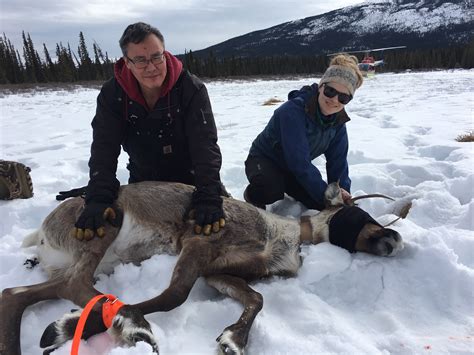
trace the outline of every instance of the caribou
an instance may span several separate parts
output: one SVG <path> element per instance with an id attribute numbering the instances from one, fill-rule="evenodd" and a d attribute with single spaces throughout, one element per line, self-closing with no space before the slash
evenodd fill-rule
<path id="1" fill-rule="evenodd" d="M 190 203 L 193 187 L 178 183 L 142 182 L 122 186 L 114 207 L 120 214 L 114 222 L 106 224 L 104 237 L 83 241 L 71 237 L 70 233 L 84 205 L 84 199 L 77 197 L 64 201 L 47 216 L 39 229 L 25 238 L 23 247 L 36 246 L 40 264 L 50 277 L 47 281 L 33 285 L 3 289 L 0 301 L 0 353 L 6 355 L 20 355 L 20 329 L 22 314 L 27 307 L 43 300 L 62 298 L 70 300 L 80 307 L 85 307 L 92 298 L 103 294 L 94 288 L 94 275 L 111 272 L 118 263 L 139 263 L 158 253 L 165 253 L 178 256 L 169 286 L 158 296 L 136 304 L 125 304 L 114 314 L 109 325 L 111 333 L 123 344 L 134 345 L 139 341 L 146 341 L 158 354 L 158 343 L 144 314 L 168 311 L 184 303 L 197 279 L 202 276 L 211 287 L 243 304 L 244 310 L 237 321 L 224 329 L 217 339 L 219 352 L 226 354 L 243 354 L 252 324 L 263 305 L 263 297 L 249 286 L 249 282 L 274 275 L 295 276 L 301 264 L 300 244 L 330 242 L 353 252 L 365 252 L 380 256 L 395 256 L 403 247 L 403 240 L 397 231 L 384 227 L 353 203 L 344 204 L 338 183 L 329 184 L 325 192 L 326 208 L 313 216 L 303 216 L 300 220 L 280 216 L 233 198 L 222 198 L 227 223 L 222 230 L 209 236 L 195 236 L 192 220 L 183 218 Z M 80 310 L 67 314 L 47 327 L 39 343 L 46 355 L 72 339 L 81 314 Z M 87 318 L 82 335 L 83 340 L 108 329 L 103 320 L 104 305 L 111 300 L 105 298 L 97 302 Z"/>

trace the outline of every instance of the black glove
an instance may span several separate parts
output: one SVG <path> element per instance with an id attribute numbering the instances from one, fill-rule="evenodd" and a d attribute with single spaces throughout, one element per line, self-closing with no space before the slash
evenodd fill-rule
<path id="1" fill-rule="evenodd" d="M 119 226 L 121 222 L 121 213 L 116 209 L 114 209 L 110 203 L 90 202 L 84 206 L 84 210 L 79 217 L 75 225 L 73 232 L 74 237 L 80 240 L 91 240 L 94 236 L 94 234 L 101 238 L 105 236 L 105 222 L 107 221 L 114 226 Z"/>
<path id="2" fill-rule="evenodd" d="M 56 200 L 61 201 L 71 197 L 75 197 L 80 196 L 84 197 L 86 192 L 87 186 L 83 186 L 83 187 L 72 189 L 68 191 L 60 191 L 58 195 L 56 195 Z"/>
<path id="3" fill-rule="evenodd" d="M 194 229 L 195 234 L 201 234 L 201 232 L 206 235 L 210 235 L 211 231 L 215 233 L 219 232 L 219 230 L 225 226 L 225 217 L 222 205 L 222 199 L 219 194 L 220 185 L 218 189 L 206 188 L 196 189 L 193 194 L 191 207 L 194 211 L 195 224 Z"/>

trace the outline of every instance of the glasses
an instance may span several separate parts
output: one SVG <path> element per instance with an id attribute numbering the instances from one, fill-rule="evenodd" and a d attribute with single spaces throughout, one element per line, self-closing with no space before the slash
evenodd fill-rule
<path id="1" fill-rule="evenodd" d="M 143 69 L 145 68 L 149 65 L 150 61 L 153 65 L 157 65 L 163 63 L 165 59 L 164 53 L 159 53 L 152 55 L 150 59 L 147 59 L 143 57 L 137 57 L 134 59 L 132 59 L 127 56 L 125 57 L 138 69 Z"/>
<path id="2" fill-rule="evenodd" d="M 338 100 L 341 104 L 345 104 L 344 105 L 348 103 L 352 100 L 353 96 L 349 94 L 342 93 L 338 91 L 334 88 L 326 84 L 324 84 L 324 95 L 329 98 L 334 98 L 337 94 L 338 98 Z"/>

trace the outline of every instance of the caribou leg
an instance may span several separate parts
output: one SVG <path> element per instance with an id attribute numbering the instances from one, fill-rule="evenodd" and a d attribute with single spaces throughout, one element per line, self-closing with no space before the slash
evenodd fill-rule
<path id="1" fill-rule="evenodd" d="M 75 330 L 81 314 L 82 308 L 81 309 L 73 310 L 63 316 L 58 320 L 50 324 L 44 331 L 40 341 L 40 347 L 45 348 L 44 353 L 48 354 L 73 338 Z M 84 307 L 91 298 L 101 293 L 91 286 L 92 284 L 87 285 L 75 283 L 76 297 L 63 297 L 70 294 L 71 290 L 68 282 L 66 287 L 60 291 L 61 297 L 71 301 L 80 307 Z M 100 308 L 94 307 L 87 320 L 82 337 L 84 340 L 96 334 L 106 331 L 106 327 L 103 325 Z"/>
<path id="2" fill-rule="evenodd" d="M 134 346 L 139 341 L 144 341 L 151 345 L 153 350 L 158 354 L 158 345 L 151 330 L 151 326 L 146 320 L 140 310 L 128 305 L 124 305 L 119 311 L 115 317 L 112 325 L 112 333 L 119 343 Z M 62 318 L 52 323 L 47 327 L 42 336 L 40 346 L 45 349 L 45 354 L 50 352 L 59 347 L 69 340 L 73 338 L 82 310 L 77 310 L 64 315 Z M 86 322 L 82 336 L 82 339 L 87 339 L 96 334 L 106 331 L 107 329 L 103 323 L 101 308 L 106 299 L 103 299 L 98 302 L 89 315 Z M 90 299 L 101 293 L 94 288 L 89 284 L 80 288 L 77 297 L 69 297 L 73 302 L 79 306 L 84 307 Z"/>
<path id="3" fill-rule="evenodd" d="M 162 294 L 154 298 L 135 305 L 124 305 L 113 319 L 112 332 L 119 341 L 133 347 L 138 341 L 144 341 L 150 344 L 155 352 L 158 353 L 158 347 L 157 342 L 152 333 L 150 324 L 144 319 L 144 314 L 160 311 L 166 311 L 176 308 L 185 301 L 195 282 L 208 262 L 209 251 L 208 244 L 200 242 L 196 237 L 196 243 L 187 243 L 188 247 L 184 247 L 175 267 L 170 285 Z M 80 260 L 69 274 L 75 276 L 68 281 L 69 286 L 64 288 L 62 296 L 83 307 L 94 296 L 100 293 L 92 287 L 92 276 L 97 265 L 91 265 L 91 258 L 85 258 Z M 53 349 L 73 337 L 76 326 L 80 316 L 80 311 L 66 315 L 61 319 L 51 324 L 46 330 L 42 338 L 42 346 L 48 346 Z M 83 336 L 86 339 L 91 336 L 106 330 L 102 322 L 101 311 L 102 301 L 95 306 L 86 323 Z M 94 258 L 95 262 L 101 258 Z"/>
<path id="4" fill-rule="evenodd" d="M 194 237 L 187 240 L 182 249 L 177 262 L 174 268 L 170 284 L 160 295 L 151 299 L 134 305 L 138 309 L 145 314 L 156 312 L 170 311 L 184 303 L 197 279 L 202 276 L 209 263 L 213 258 L 212 253 L 212 249 L 208 242 L 204 239 L 200 237 Z"/>
<path id="5" fill-rule="evenodd" d="M 170 284 L 160 295 L 154 298 L 132 306 L 138 308 L 145 314 L 162 311 L 169 311 L 184 303 L 198 277 L 205 276 L 208 283 L 221 292 L 241 302 L 244 306 L 244 312 L 236 323 L 226 328 L 217 340 L 220 345 L 220 351 L 226 354 L 241 355 L 247 343 L 250 328 L 256 316 L 263 306 L 263 299 L 261 295 L 249 287 L 244 279 L 226 274 L 211 275 L 215 270 L 211 262 L 216 260 L 219 250 L 212 246 L 206 239 L 199 237 L 186 240 L 174 270 Z M 236 268 L 241 271 L 239 267 L 235 265 L 227 267 L 230 271 Z M 260 268 L 257 275 L 261 275 Z M 255 271 L 250 273 L 254 275 Z"/>
<path id="6" fill-rule="evenodd" d="M 67 269 L 63 271 L 63 284 L 58 288 L 57 293 L 60 298 L 67 299 L 71 301 L 80 307 L 84 307 L 90 299 L 101 293 L 93 287 L 94 279 L 94 273 L 109 246 L 115 238 L 117 234 L 117 230 L 111 227 L 103 239 L 96 238 L 87 242 L 71 240 L 68 242 L 77 244 L 78 255 L 81 257 L 76 262 Z M 75 329 L 80 316 L 81 312 L 75 311 L 64 315 L 58 320 L 52 323 L 45 329 L 40 342 L 41 348 L 47 348 L 45 352 L 51 351 L 60 346 L 67 341 L 73 338 Z M 105 331 L 106 329 L 100 320 L 101 316 L 99 305 L 96 305 L 90 315 L 84 329 L 83 338 L 87 338 L 95 334 Z"/>
<path id="7" fill-rule="evenodd" d="M 94 279 L 94 273 L 109 246 L 115 238 L 118 231 L 114 228 L 110 227 L 104 240 L 97 238 L 85 243 L 81 242 L 80 258 L 71 268 L 67 270 L 64 279 L 68 281 L 62 285 L 57 294 L 62 298 L 70 300 L 78 306 L 84 307 L 95 295 L 103 294 L 93 287 Z M 139 341 L 147 341 L 156 352 L 159 352 L 149 324 L 141 312 L 128 306 L 124 306 L 117 314 L 112 326 L 112 332 L 119 342 L 132 346 Z M 47 348 L 46 351 L 51 351 L 73 338 L 81 313 L 76 311 L 65 315 L 60 319 L 50 324 L 43 333 L 40 345 Z M 95 305 L 86 322 L 82 338 L 85 339 L 107 330 L 102 320 L 102 305 L 106 299 L 102 299 Z"/>
<path id="8" fill-rule="evenodd" d="M 9 288 L 3 290 L 0 300 L 0 354 L 5 355 L 14 355 L 21 354 L 20 338 L 21 320 L 24 310 L 31 305 L 41 301 L 58 298 L 57 291 L 63 280 L 49 280 L 49 281 L 34 285 Z"/>
<path id="9" fill-rule="evenodd" d="M 240 355 L 244 353 L 244 349 L 247 343 L 249 332 L 255 318 L 263 306 L 263 299 L 262 295 L 251 288 L 244 279 L 229 275 L 215 275 L 206 277 L 207 283 L 223 294 L 227 295 L 243 304 L 244 310 L 242 314 L 237 322 L 225 328 L 221 335 L 217 339 L 219 345 L 219 349 L 222 354 L 229 355 Z"/>

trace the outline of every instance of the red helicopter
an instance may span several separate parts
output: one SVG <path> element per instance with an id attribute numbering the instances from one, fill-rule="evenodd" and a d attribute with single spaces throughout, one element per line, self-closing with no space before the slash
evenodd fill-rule
<path id="1" fill-rule="evenodd" d="M 360 70 L 365 77 L 370 77 L 375 75 L 375 68 L 384 64 L 384 59 L 379 60 L 375 60 L 375 58 L 370 53 L 373 52 L 398 49 L 405 48 L 407 46 L 396 46 L 392 47 L 389 47 L 373 49 L 369 49 L 356 51 L 343 52 L 349 54 L 361 53 L 365 53 L 363 59 L 358 65 Z M 342 53 L 342 52 L 334 53 L 327 55 L 330 56 L 336 55 Z"/>

